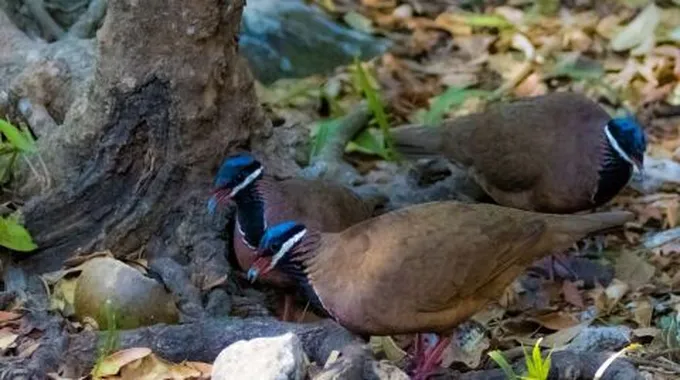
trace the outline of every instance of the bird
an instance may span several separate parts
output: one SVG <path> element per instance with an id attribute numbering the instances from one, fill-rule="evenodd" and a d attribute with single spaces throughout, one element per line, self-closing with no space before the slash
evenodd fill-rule
<path id="1" fill-rule="evenodd" d="M 295 178 L 279 181 L 265 174 L 263 164 L 248 152 L 240 152 L 225 158 L 216 176 L 211 197 L 208 203 L 209 212 L 213 214 L 219 206 L 233 201 L 236 206 L 236 219 L 232 239 L 234 255 L 239 267 L 245 271 L 250 267 L 255 257 L 257 247 L 266 227 L 288 219 L 298 219 L 313 228 L 326 232 L 334 232 L 339 231 L 370 217 L 380 202 L 380 198 L 364 200 L 347 187 L 329 181 Z M 260 279 L 263 283 L 286 289 L 294 288 L 296 282 L 289 276 L 279 271 L 273 271 Z M 286 293 L 284 300 L 283 320 L 289 319 L 293 301 L 291 293 Z"/>
<path id="2" fill-rule="evenodd" d="M 486 111 L 448 120 L 438 125 L 409 125 L 393 128 L 391 133 L 394 147 L 405 158 L 443 156 L 467 171 L 489 196 L 499 205 L 533 211 L 549 213 L 572 213 L 591 210 L 608 202 L 627 185 L 636 169 L 642 172 L 644 155 L 647 145 L 647 139 L 641 124 L 631 115 L 612 119 L 604 109 L 584 95 L 570 92 L 560 92 L 491 105 Z"/>
<path id="3" fill-rule="evenodd" d="M 297 221 L 285 221 L 267 228 L 259 244 L 257 256 L 246 276 L 251 282 L 272 270 L 280 270 L 295 278 L 309 299 L 345 328 L 357 334 L 376 336 L 407 334 L 433 334 L 442 338 L 432 347 L 416 355 L 416 378 L 422 378 L 437 365 L 455 327 L 501 296 L 505 288 L 533 262 L 557 250 L 564 249 L 588 234 L 617 227 L 632 219 L 634 214 L 624 211 L 601 212 L 581 215 L 548 214 L 509 208 L 492 204 L 439 201 L 405 207 L 371 218 L 337 233 L 322 233 Z"/>

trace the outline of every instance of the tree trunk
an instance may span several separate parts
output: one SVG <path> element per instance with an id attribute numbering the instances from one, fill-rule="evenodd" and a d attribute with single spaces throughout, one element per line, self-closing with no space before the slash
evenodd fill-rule
<path id="1" fill-rule="evenodd" d="M 230 151 L 239 147 L 261 149 L 271 129 L 256 100 L 252 77 L 237 53 L 237 32 L 245 0 L 141 1 L 114 0 L 110 2 L 104 25 L 99 31 L 94 77 L 83 101 L 75 103 L 62 125 L 39 141 L 55 186 L 44 195 L 31 199 L 23 209 L 26 225 L 35 238 L 39 251 L 22 259 L 20 265 L 29 272 L 40 273 L 57 269 L 75 252 L 88 253 L 100 249 L 109 249 L 116 255 L 144 254 L 148 257 L 168 256 L 198 265 L 191 272 L 204 274 L 206 282 L 225 274 L 224 241 L 217 238 L 220 224 L 207 216 L 205 205 L 212 179 L 221 160 Z"/>

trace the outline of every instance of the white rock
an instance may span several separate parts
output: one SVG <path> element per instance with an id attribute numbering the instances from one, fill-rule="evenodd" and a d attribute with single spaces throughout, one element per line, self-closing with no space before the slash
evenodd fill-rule
<path id="1" fill-rule="evenodd" d="M 258 338 L 247 341 L 238 341 L 223 349 L 213 364 L 211 379 L 216 380 L 232 380 L 236 379 L 243 380 L 301 380 L 305 378 L 307 360 L 301 342 L 297 336 L 292 333 L 288 333 L 282 336 L 266 338 Z"/>

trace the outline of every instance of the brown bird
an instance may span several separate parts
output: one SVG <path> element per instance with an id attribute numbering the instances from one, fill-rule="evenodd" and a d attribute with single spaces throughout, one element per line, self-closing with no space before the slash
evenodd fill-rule
<path id="1" fill-rule="evenodd" d="M 469 204 L 454 202 L 432 202 L 393 211 L 352 226 L 339 233 L 321 233 L 300 223 L 289 221 L 268 228 L 259 244 L 258 257 L 247 274 L 251 280 L 276 268 L 296 278 L 310 299 L 346 328 L 358 334 L 383 335 L 418 333 L 434 333 L 449 336 L 453 328 L 499 297 L 507 286 L 531 263 L 554 251 L 564 249 L 588 234 L 621 225 L 634 217 L 630 212 L 597 213 L 586 215 L 560 215 L 536 213 L 487 204 Z M 442 339 L 419 360 L 417 376 L 427 374 L 437 363 L 449 339 Z"/>
<path id="2" fill-rule="evenodd" d="M 492 105 L 484 112 L 445 121 L 439 126 L 404 126 L 392 130 L 395 147 L 406 157 L 441 155 L 466 169 L 491 198 L 500 205 L 534 211 L 556 213 L 570 213 L 591 209 L 609 201 L 630 181 L 634 167 L 642 170 L 646 139 L 643 129 L 632 116 L 613 119 L 596 103 L 582 95 L 574 93 L 552 93 L 552 94 Z"/>
<path id="3" fill-rule="evenodd" d="M 233 233 L 233 247 L 238 264 L 243 270 L 247 270 L 255 260 L 256 248 L 267 226 L 291 219 L 299 220 L 314 229 L 325 232 L 337 232 L 370 217 L 378 199 L 365 202 L 352 191 L 344 186 L 321 180 L 291 179 L 278 181 L 264 174 L 263 165 L 248 153 L 239 153 L 226 158 L 216 177 L 213 194 L 209 204 L 209 209 L 212 213 L 219 204 L 233 200 L 236 206 L 236 222 Z M 296 282 L 288 275 L 279 271 L 272 271 L 261 278 L 262 282 L 282 288 L 292 288 Z M 289 319 L 293 298 L 288 293 L 284 301 L 283 320 Z"/>

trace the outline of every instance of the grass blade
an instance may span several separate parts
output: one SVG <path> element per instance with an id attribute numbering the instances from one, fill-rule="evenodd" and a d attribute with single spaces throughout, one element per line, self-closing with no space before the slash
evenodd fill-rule
<path id="1" fill-rule="evenodd" d="M 510 364 L 507 361 L 500 351 L 495 350 L 488 353 L 489 356 L 497 363 L 504 373 L 508 380 L 515 380 L 518 378 Z"/>
<path id="2" fill-rule="evenodd" d="M 23 152 L 36 152 L 36 147 L 34 141 L 30 136 L 30 132 L 26 131 L 22 131 L 10 123 L 5 120 L 0 119 L 0 131 L 7 139 L 12 145 Z"/>
<path id="3" fill-rule="evenodd" d="M 386 112 L 385 111 L 384 106 L 376 89 L 374 89 L 369 78 L 369 74 L 364 69 L 361 63 L 358 59 L 355 59 L 355 79 L 356 83 L 366 98 L 369 108 L 373 114 L 380 129 L 383 135 L 383 146 L 384 158 L 389 160 L 394 158 L 392 141 L 390 128 Z"/>

